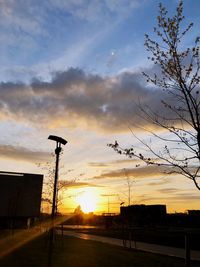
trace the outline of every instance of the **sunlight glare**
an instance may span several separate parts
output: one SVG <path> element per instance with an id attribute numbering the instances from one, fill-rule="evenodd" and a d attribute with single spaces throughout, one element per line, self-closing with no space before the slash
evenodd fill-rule
<path id="1" fill-rule="evenodd" d="M 97 194 L 94 193 L 96 192 L 91 191 L 87 190 L 89 191 L 86 191 L 78 197 L 77 196 L 77 201 L 81 207 L 81 208 L 84 213 L 93 212 L 96 210 L 97 200 Z"/>

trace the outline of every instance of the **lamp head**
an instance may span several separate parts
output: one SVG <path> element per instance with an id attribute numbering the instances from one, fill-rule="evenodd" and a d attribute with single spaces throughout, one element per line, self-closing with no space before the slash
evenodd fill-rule
<path id="1" fill-rule="evenodd" d="M 52 135 L 49 135 L 48 139 L 55 141 L 64 145 L 66 145 L 67 141 L 64 139 L 60 137 Z"/>

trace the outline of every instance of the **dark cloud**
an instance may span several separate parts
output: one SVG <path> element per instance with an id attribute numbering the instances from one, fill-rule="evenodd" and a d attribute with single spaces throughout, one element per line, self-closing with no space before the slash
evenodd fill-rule
<path id="1" fill-rule="evenodd" d="M 7 158 L 17 160 L 27 161 L 36 162 L 46 161 L 49 159 L 50 155 L 50 153 L 48 152 L 39 151 L 35 150 L 30 150 L 26 148 L 18 146 L 4 145 L 0 145 L 0 154 L 1 158 Z"/>
<path id="2" fill-rule="evenodd" d="M 35 79 L 28 85 L 21 83 L 13 83 L 9 82 L 0 84 L 0 110 L 2 115 L 21 120 L 27 120 L 32 123 L 45 124 L 53 125 L 58 123 L 67 126 L 75 127 L 81 123 L 88 127 L 92 127 L 109 131 L 122 131 L 127 129 L 129 123 L 137 124 L 141 123 L 141 118 L 137 117 L 136 114 L 138 109 L 137 104 L 140 98 L 141 105 L 148 105 L 155 109 L 159 110 L 160 100 L 165 97 L 163 90 L 157 90 L 144 86 L 144 80 L 141 74 L 137 72 L 125 72 L 113 77 L 102 77 L 98 75 L 88 74 L 80 69 L 71 68 L 66 71 L 53 73 L 51 82 L 46 82 L 41 80 Z"/>

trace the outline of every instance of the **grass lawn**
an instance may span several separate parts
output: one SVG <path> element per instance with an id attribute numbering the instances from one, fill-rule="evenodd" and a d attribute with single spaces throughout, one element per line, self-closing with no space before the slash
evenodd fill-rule
<path id="1" fill-rule="evenodd" d="M 184 267 L 184 260 L 148 253 L 125 249 L 120 247 L 109 245 L 94 241 L 83 240 L 78 238 L 63 236 L 65 237 L 58 236 L 55 245 L 53 256 L 53 262 L 52 267 L 119 267 L 158 267 L 176 267 Z M 47 267 L 48 243 L 48 237 L 42 236 L 27 244 L 0 260 L 0 267 Z M 191 267 L 198 267 L 199 263 L 192 262 Z"/>

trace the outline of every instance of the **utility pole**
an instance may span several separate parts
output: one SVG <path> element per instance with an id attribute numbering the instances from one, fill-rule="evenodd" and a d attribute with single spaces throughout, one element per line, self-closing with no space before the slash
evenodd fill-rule
<path id="1" fill-rule="evenodd" d="M 125 168 L 124 169 L 124 173 L 126 177 L 128 189 L 128 206 L 132 205 L 131 204 L 131 189 L 134 181 L 131 181 L 131 179 L 128 175 Z"/>
<path id="2" fill-rule="evenodd" d="M 109 197 L 116 196 L 118 195 L 116 194 L 101 194 L 101 196 L 106 197 L 107 197 L 107 201 L 108 211 L 108 215 L 110 212 L 110 203 L 109 199 L 110 201 Z"/>

